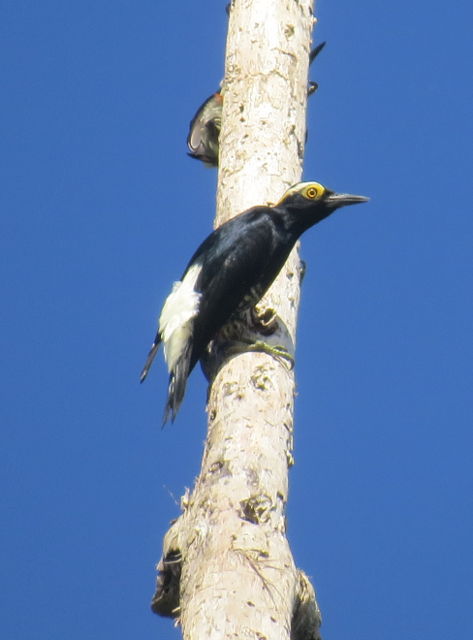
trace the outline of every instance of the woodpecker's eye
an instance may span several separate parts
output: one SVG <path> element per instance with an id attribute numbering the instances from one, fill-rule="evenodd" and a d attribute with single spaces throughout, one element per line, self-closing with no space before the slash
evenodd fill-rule
<path id="1" fill-rule="evenodd" d="M 306 190 L 306 197 L 310 199 L 316 199 L 318 195 L 318 191 L 316 187 L 312 186 Z"/>

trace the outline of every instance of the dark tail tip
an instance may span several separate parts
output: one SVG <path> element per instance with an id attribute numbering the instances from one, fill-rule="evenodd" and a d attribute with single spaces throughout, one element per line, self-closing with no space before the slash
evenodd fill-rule
<path id="1" fill-rule="evenodd" d="M 140 374 L 140 383 L 142 383 L 146 378 L 148 374 L 150 369 L 159 347 L 161 340 L 158 334 L 149 352 L 144 366 Z"/>
<path id="2" fill-rule="evenodd" d="M 161 429 L 164 429 L 165 425 L 170 421 L 172 425 L 174 422 L 182 400 L 176 406 L 174 403 L 174 398 L 168 396 L 168 398 L 164 409 L 162 422 L 161 425 Z"/>
<path id="3" fill-rule="evenodd" d="M 326 41 L 323 41 L 323 42 L 316 46 L 309 54 L 309 66 L 313 61 L 321 51 L 322 51 L 326 44 Z"/>
<path id="4" fill-rule="evenodd" d="M 175 419 L 184 398 L 187 380 L 189 373 L 189 368 L 190 344 L 187 349 L 176 365 L 174 370 L 170 373 L 167 399 L 164 411 L 162 426 L 166 424 L 170 418 L 172 424 Z"/>

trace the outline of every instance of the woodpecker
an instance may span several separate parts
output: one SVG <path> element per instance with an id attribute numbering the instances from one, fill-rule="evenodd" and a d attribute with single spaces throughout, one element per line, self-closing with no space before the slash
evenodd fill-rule
<path id="1" fill-rule="evenodd" d="M 218 165 L 219 142 L 223 101 L 223 97 L 220 90 L 212 95 L 200 106 L 190 124 L 187 140 L 187 144 L 189 149 L 189 156 L 203 162 L 206 166 L 211 167 Z"/>
<path id="2" fill-rule="evenodd" d="M 202 161 L 207 167 L 213 167 L 218 166 L 219 140 L 223 102 L 222 92 L 218 91 L 204 101 L 197 111 L 189 126 L 189 133 L 187 139 L 187 143 L 189 151 L 188 155 L 193 158 Z M 322 42 L 309 53 L 309 66 L 313 61 L 324 47 L 327 42 Z M 314 93 L 318 87 L 316 82 L 310 81 L 308 87 L 308 95 Z"/>
<path id="3" fill-rule="evenodd" d="M 174 283 L 171 292 L 165 301 L 159 318 L 158 329 L 140 377 L 141 383 L 145 379 L 162 341 L 169 374 L 168 392 L 163 421 L 164 426 L 170 415 L 173 422 L 183 399 L 188 376 L 214 337 L 238 314 L 253 307 L 266 292 L 280 271 L 296 242 L 303 232 L 327 217 L 338 208 L 368 201 L 367 197 L 348 194 L 338 194 L 315 182 L 301 182 L 291 187 L 275 206 L 255 206 L 229 220 L 211 233 L 198 248 L 190 260 L 180 280 Z"/>

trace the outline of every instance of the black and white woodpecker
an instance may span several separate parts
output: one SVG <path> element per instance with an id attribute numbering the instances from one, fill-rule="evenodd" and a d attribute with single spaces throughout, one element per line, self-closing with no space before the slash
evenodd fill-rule
<path id="1" fill-rule="evenodd" d="M 141 383 L 146 377 L 162 341 L 169 374 L 168 393 L 163 422 L 174 420 L 184 396 L 188 376 L 212 340 L 234 316 L 254 306 L 263 296 L 279 273 L 296 242 L 303 232 L 327 217 L 338 208 L 368 201 L 367 197 L 348 194 L 338 194 L 315 182 L 301 182 L 290 188 L 275 206 L 255 206 L 227 221 L 211 233 L 198 248 L 190 260 L 180 280 L 175 282 L 160 314 L 157 333 L 140 376 Z"/>
<path id="2" fill-rule="evenodd" d="M 201 161 L 210 168 L 218 165 L 219 143 L 223 103 L 223 96 L 221 92 L 217 91 L 204 101 L 197 111 L 190 123 L 187 143 L 189 151 L 188 155 L 193 158 Z M 322 42 L 309 53 L 309 66 L 313 61 L 324 47 L 326 43 Z M 310 81 L 308 87 L 308 95 L 314 93 L 318 86 L 316 82 Z"/>

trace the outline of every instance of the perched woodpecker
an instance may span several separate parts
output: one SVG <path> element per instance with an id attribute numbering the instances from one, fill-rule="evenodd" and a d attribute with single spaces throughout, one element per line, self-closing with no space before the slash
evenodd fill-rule
<path id="1" fill-rule="evenodd" d="M 140 377 L 142 383 L 146 377 L 162 341 L 169 374 L 168 396 L 164 414 L 163 425 L 170 416 L 174 420 L 184 396 L 188 376 L 212 340 L 234 316 L 254 306 L 266 292 L 280 271 L 299 237 L 302 233 L 328 216 L 339 207 L 368 201 L 364 196 L 336 193 L 315 182 L 303 182 L 292 186 L 275 206 L 255 206 L 224 223 L 209 235 L 192 256 L 180 280 L 174 284 L 160 314 L 158 330 Z"/>
<path id="2" fill-rule="evenodd" d="M 210 168 L 218 165 L 219 142 L 223 101 L 222 93 L 219 91 L 212 95 L 200 106 L 190 124 L 187 140 L 189 151 L 188 155 L 191 157 L 201 161 Z M 322 42 L 309 53 L 309 66 L 313 61 L 324 47 L 326 43 Z M 315 92 L 318 86 L 316 82 L 310 81 L 308 88 L 308 96 Z"/>

